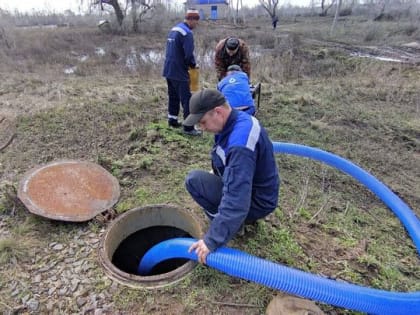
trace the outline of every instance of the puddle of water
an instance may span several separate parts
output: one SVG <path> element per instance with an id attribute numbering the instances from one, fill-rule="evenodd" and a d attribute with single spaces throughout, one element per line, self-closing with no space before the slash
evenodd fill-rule
<path id="1" fill-rule="evenodd" d="M 58 28 L 58 25 L 56 24 L 50 24 L 46 25 L 41 25 L 25 26 L 18 26 L 19 28 L 24 29 L 49 29 Z"/>
<path id="2" fill-rule="evenodd" d="M 104 48 L 100 47 L 97 47 L 95 50 L 95 54 L 99 56 L 105 56 L 106 52 L 105 52 Z"/>
<path id="3" fill-rule="evenodd" d="M 75 66 L 71 66 L 73 67 L 68 67 L 64 69 L 64 73 L 67 74 L 74 74 L 77 69 L 77 67 Z"/>
<path id="4" fill-rule="evenodd" d="M 127 55 L 125 64 L 128 69 L 132 71 L 136 71 L 138 67 L 138 62 L 137 55 L 136 51 L 134 47 L 131 47 L 131 51 L 129 55 Z"/>
<path id="5" fill-rule="evenodd" d="M 125 62 L 127 68 L 132 71 L 136 71 L 137 69 L 137 62 L 136 57 L 131 56 L 127 56 L 126 60 L 126 64 Z"/>
<path id="6" fill-rule="evenodd" d="M 163 64 L 165 57 L 165 50 L 151 50 L 138 52 L 135 47 L 131 47 L 127 56 L 119 59 L 119 61 L 124 61 L 126 66 L 129 70 L 134 72 L 138 70 L 141 63 L 150 63 L 159 66 Z M 209 68 L 213 67 L 214 61 L 214 51 L 208 51 L 203 54 L 196 53 L 197 62 L 200 68 Z M 372 55 L 372 54 L 357 52 L 352 52 L 350 55 L 354 57 L 365 58 L 369 58 L 387 62 L 391 62 L 406 63 L 407 61 L 403 59 Z M 251 53 L 252 58 L 258 59 L 264 55 L 264 50 L 257 46 Z M 97 47 L 94 53 L 98 56 L 105 56 L 107 51 L 102 47 Z M 64 74 L 74 74 L 78 67 L 75 66 L 64 68 Z M 89 55 L 81 55 L 77 57 L 79 62 L 84 62 L 89 59 Z"/>
<path id="7" fill-rule="evenodd" d="M 358 53 L 351 53 L 350 55 L 352 56 L 364 58 L 369 58 L 383 61 L 394 62 L 405 63 L 406 61 L 399 59 L 392 58 L 379 56 L 374 56 L 369 54 L 365 54 L 357 52 Z"/>
<path id="8" fill-rule="evenodd" d="M 197 57 L 197 64 L 202 68 L 213 66 L 214 62 L 214 53 L 206 53 L 206 54 L 198 56 Z"/>
<path id="9" fill-rule="evenodd" d="M 88 60 L 89 58 L 89 56 L 87 55 L 82 55 L 78 57 L 78 59 L 80 62 L 84 62 Z"/>
<path id="10" fill-rule="evenodd" d="M 151 64 L 159 66 L 163 65 L 165 57 L 165 50 L 156 50 L 138 51 L 136 47 L 132 46 L 129 53 L 124 57 L 119 58 L 117 62 L 123 62 L 128 69 L 133 72 L 137 71 L 142 63 Z M 209 50 L 204 53 L 197 50 L 196 55 L 197 63 L 201 69 L 208 69 L 213 67 L 214 63 L 214 51 Z M 256 47 L 251 52 L 251 57 L 257 59 L 262 57 L 267 52 L 260 47 Z M 105 56 L 107 53 L 104 47 L 96 47 L 94 53 L 98 56 Z M 63 71 L 67 74 L 73 74 L 78 67 L 74 66 L 72 67 L 68 67 Z M 79 62 L 84 62 L 89 59 L 89 55 L 81 55 L 76 57 Z M 355 56 L 362 57 L 366 56 L 360 54 L 354 54 Z M 74 51 L 72 55 L 78 55 Z M 366 55 L 368 57 L 374 57 Z M 396 60 L 394 60 L 400 62 L 402 61 Z"/>
<path id="11" fill-rule="evenodd" d="M 143 53 L 140 54 L 140 58 L 144 61 L 147 62 L 151 62 L 155 64 L 160 64 L 163 60 L 164 59 L 163 54 L 162 52 L 158 52 L 153 50 L 150 50 L 150 51 Z"/>
<path id="12" fill-rule="evenodd" d="M 137 51 L 135 47 L 130 47 L 130 53 L 125 57 L 120 58 L 119 61 L 124 61 L 127 68 L 132 71 L 136 71 L 140 65 L 140 61 L 146 63 L 151 63 L 157 65 L 162 65 L 164 61 L 165 57 L 165 50 L 151 50 L 140 52 Z M 198 65 L 203 68 L 209 67 L 213 67 L 214 61 L 214 52 L 213 51 L 207 52 L 204 55 L 200 54 L 196 54 L 196 57 Z M 98 56 L 105 56 L 107 51 L 102 47 L 97 47 L 95 50 L 95 54 Z M 252 57 L 259 57 L 263 54 L 260 52 L 251 53 Z M 87 56 L 82 60 L 84 56 L 77 58 L 82 62 L 87 60 L 88 56 Z"/>
<path id="13" fill-rule="evenodd" d="M 142 61 L 148 63 L 152 63 L 156 65 L 163 65 L 165 57 L 165 51 L 149 50 L 150 51 L 140 53 L 138 56 Z M 203 56 L 203 54 L 196 53 L 196 61 L 200 68 L 209 68 L 213 67 L 214 63 L 214 53 L 212 50 L 211 52 L 206 52 Z M 127 60 L 126 64 L 129 68 L 133 67 L 133 64 L 137 62 L 137 54 L 132 51 L 130 55 L 125 59 Z M 260 52 L 252 52 L 250 56 L 254 58 L 264 55 Z"/>
<path id="14" fill-rule="evenodd" d="M 127 55 L 125 64 L 129 69 L 133 71 L 137 70 L 137 69 L 139 65 L 139 59 L 146 63 L 150 63 L 157 64 L 157 65 L 162 64 L 164 57 L 162 52 L 154 50 L 150 50 L 146 52 L 138 53 L 134 47 L 131 47 L 131 52 Z"/>
<path id="15" fill-rule="evenodd" d="M 98 27 L 102 26 L 106 24 L 109 24 L 109 21 L 107 20 L 100 20 L 97 24 Z"/>

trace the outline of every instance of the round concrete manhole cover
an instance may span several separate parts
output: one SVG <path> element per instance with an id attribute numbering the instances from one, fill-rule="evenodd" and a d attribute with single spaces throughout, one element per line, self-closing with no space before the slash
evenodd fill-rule
<path id="1" fill-rule="evenodd" d="M 117 179 L 99 165 L 90 162 L 65 160 L 55 162 L 42 166 L 36 168 L 26 173 L 19 186 L 18 195 L 19 199 L 23 202 L 30 212 L 52 219 L 76 222 L 86 221 L 91 219 L 100 213 L 110 209 L 118 200 L 120 193 L 120 188 Z"/>

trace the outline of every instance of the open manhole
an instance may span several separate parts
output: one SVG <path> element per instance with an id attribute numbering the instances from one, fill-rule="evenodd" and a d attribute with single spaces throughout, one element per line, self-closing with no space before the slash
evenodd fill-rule
<path id="1" fill-rule="evenodd" d="M 189 237 L 200 238 L 202 230 L 198 221 L 188 212 L 169 205 L 152 205 L 129 210 L 120 216 L 110 224 L 102 239 L 99 251 L 100 260 L 108 276 L 122 284 L 135 288 L 156 288 L 166 286 L 175 283 L 185 277 L 196 266 L 196 262 L 185 259 L 172 259 L 164 261 L 156 265 L 149 276 L 139 276 L 136 270 L 141 259 L 148 250 L 155 245 L 165 240 L 178 237 Z"/>
<path id="2" fill-rule="evenodd" d="M 120 193 L 120 188 L 117 179 L 100 166 L 94 163 L 82 161 L 62 160 L 38 167 L 27 172 L 21 181 L 18 192 L 18 196 L 30 212 L 48 218 L 65 221 L 79 222 L 89 220 L 101 213 L 109 209 L 118 201 Z"/>

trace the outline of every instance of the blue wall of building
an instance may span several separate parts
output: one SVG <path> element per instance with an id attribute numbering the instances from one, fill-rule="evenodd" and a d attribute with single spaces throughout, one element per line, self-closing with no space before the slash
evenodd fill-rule
<path id="1" fill-rule="evenodd" d="M 195 0 L 194 3 L 197 4 L 225 4 L 228 2 L 225 0 Z"/>

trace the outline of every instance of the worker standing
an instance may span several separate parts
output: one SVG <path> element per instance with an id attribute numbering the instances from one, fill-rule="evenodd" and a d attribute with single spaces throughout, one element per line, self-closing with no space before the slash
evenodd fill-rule
<path id="1" fill-rule="evenodd" d="M 168 126 L 178 128 L 183 125 L 178 121 L 178 116 L 180 109 L 180 104 L 182 104 L 183 110 L 183 114 L 184 120 L 189 114 L 189 103 L 191 96 L 189 72 L 189 68 L 196 68 L 197 66 L 194 54 L 194 40 L 192 30 L 197 27 L 200 18 L 198 10 L 193 9 L 189 9 L 186 13 L 184 21 L 174 26 L 169 32 L 166 45 L 166 52 L 163 75 L 166 78 L 168 90 Z M 200 131 L 195 129 L 194 126 L 184 126 L 183 133 L 189 135 L 195 136 L 202 135 Z"/>

